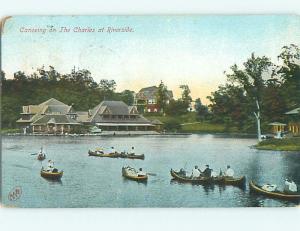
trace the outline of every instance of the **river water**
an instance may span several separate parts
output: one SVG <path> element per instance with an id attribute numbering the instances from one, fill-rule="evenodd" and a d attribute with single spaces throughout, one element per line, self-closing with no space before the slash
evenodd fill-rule
<path id="1" fill-rule="evenodd" d="M 290 177 L 300 186 L 300 152 L 263 151 L 250 148 L 257 140 L 250 138 L 241 138 L 218 135 L 203 134 L 195 135 L 165 135 L 118 137 L 101 136 L 93 137 L 20 136 L 8 136 L 2 137 L 2 203 L 7 206 L 18 207 L 275 207 L 296 206 L 295 202 L 289 202 L 271 199 L 249 193 L 248 181 L 252 179 L 260 183 L 273 183 L 282 188 L 285 177 Z M 179 169 L 184 166 L 190 173 L 195 164 L 203 169 L 206 163 L 217 172 L 230 164 L 235 171 L 236 176 L 246 175 L 247 179 L 246 189 L 230 186 L 222 187 L 217 185 L 208 187 L 199 185 L 184 184 L 171 181 L 170 168 Z M 135 146 L 136 153 L 145 153 L 145 160 L 135 160 L 89 157 L 87 153 L 89 149 L 94 149 L 99 146 L 108 147 L 114 146 L 118 151 L 129 150 L 131 146 Z M 150 175 L 147 184 L 132 181 L 122 178 L 121 169 L 125 164 L 137 168 L 142 167 L 147 173 L 156 173 L 155 177 Z M 41 177 L 39 172 L 42 165 L 46 167 L 48 159 L 53 160 L 56 168 L 65 170 L 61 182 L 51 182 Z M 37 152 L 43 146 L 48 158 L 43 162 L 36 160 L 36 156 L 31 154 Z M 21 188 L 22 194 L 15 201 L 7 196 L 17 187 Z"/>

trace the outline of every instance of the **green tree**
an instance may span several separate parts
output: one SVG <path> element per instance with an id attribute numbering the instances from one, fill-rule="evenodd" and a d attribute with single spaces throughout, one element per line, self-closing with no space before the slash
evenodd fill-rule
<path id="1" fill-rule="evenodd" d="M 253 107 L 255 104 L 256 108 L 253 110 L 257 123 L 257 132 L 258 140 L 261 141 L 261 127 L 260 123 L 261 117 L 261 111 L 260 107 L 263 93 L 265 86 L 265 81 L 263 75 L 268 73 L 269 70 L 272 65 L 269 58 L 265 57 L 266 56 L 260 57 L 255 57 L 253 52 L 251 56 L 243 65 L 243 69 L 238 68 L 236 64 L 231 67 L 232 74 L 227 74 L 228 80 L 233 84 L 235 84 L 243 88 L 245 92 L 249 98 L 253 99 Z"/>
<path id="2" fill-rule="evenodd" d="M 162 81 L 161 81 L 158 87 L 158 90 L 156 94 L 156 98 L 157 104 L 161 112 L 165 112 L 166 107 L 167 105 L 167 101 L 169 100 L 167 87 L 166 87 Z"/>
<path id="3" fill-rule="evenodd" d="M 16 72 L 14 74 L 14 79 L 17 81 L 26 81 L 28 78 L 25 74 L 24 72 L 20 71 Z"/>
<path id="4" fill-rule="evenodd" d="M 181 99 L 177 100 L 172 99 L 167 106 L 165 112 L 168 115 L 173 116 L 182 115 L 187 113 L 186 103 L 182 100 Z"/>
<path id="5" fill-rule="evenodd" d="M 195 101 L 195 109 L 197 113 L 197 115 L 200 120 L 204 120 L 209 114 L 208 107 L 202 104 L 200 97 L 199 99 L 198 97 Z"/>
<path id="6" fill-rule="evenodd" d="M 289 109 L 292 109 L 300 105 L 300 50 L 298 46 L 292 44 L 289 46 L 284 46 L 281 53 L 278 57 L 283 63 L 283 65 L 277 67 L 276 72 L 282 82 L 280 89 L 282 95 L 285 100 L 286 107 Z"/>
<path id="7" fill-rule="evenodd" d="M 126 103 L 126 104 L 131 106 L 132 104 L 133 106 L 134 100 L 134 92 L 129 90 L 125 90 L 120 93 L 117 93 L 117 95 L 116 100 L 120 100 Z"/>
<path id="8" fill-rule="evenodd" d="M 187 85 L 180 85 L 180 89 L 182 89 L 181 98 L 184 103 L 188 105 L 190 105 L 190 104 L 192 101 L 192 97 L 190 96 L 191 92 L 189 86 Z"/>

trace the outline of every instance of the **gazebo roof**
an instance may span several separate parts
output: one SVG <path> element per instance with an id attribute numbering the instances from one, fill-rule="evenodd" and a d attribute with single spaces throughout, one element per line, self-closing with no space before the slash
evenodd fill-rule
<path id="1" fill-rule="evenodd" d="M 278 122 L 271 122 L 273 123 L 269 123 L 268 125 L 275 126 L 286 126 L 286 124 Z"/>

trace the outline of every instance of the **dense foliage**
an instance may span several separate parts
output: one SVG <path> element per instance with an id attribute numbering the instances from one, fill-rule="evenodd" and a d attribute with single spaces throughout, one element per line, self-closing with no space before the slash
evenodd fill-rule
<path id="1" fill-rule="evenodd" d="M 69 74 L 59 74 L 51 65 L 47 71 L 43 66 L 31 75 L 27 75 L 23 72 L 19 71 L 15 73 L 13 79 L 5 79 L 5 74 L 1 71 L 2 87 L 1 111 L 2 117 L 2 127 L 7 128 L 11 128 L 16 126 L 15 122 L 19 117 L 23 105 L 30 105 L 39 104 L 53 97 L 69 105 L 73 105 L 74 109 L 80 111 L 85 111 L 92 108 L 98 104 L 103 100 L 122 100 L 129 105 L 132 105 L 133 101 L 133 93 L 129 89 L 119 93 L 115 92 L 116 84 L 114 80 L 108 80 L 104 79 L 99 82 L 101 83 L 96 83 L 88 70 L 74 70 Z"/>
<path id="2" fill-rule="evenodd" d="M 256 130 L 254 113 L 257 109 L 256 101 L 259 103 L 263 128 L 268 129 L 267 124 L 274 121 L 283 122 L 287 122 L 287 117 L 284 113 L 295 108 L 300 106 L 300 51 L 298 47 L 293 44 L 289 46 L 284 46 L 281 53 L 278 58 L 280 65 L 272 64 L 269 58 L 265 57 L 257 57 L 253 54 L 241 67 L 234 65 L 230 68 L 230 73 L 227 73 L 227 83 L 219 87 L 217 91 L 213 92 L 208 98 L 211 102 L 210 107 L 213 117 L 214 122 L 222 123 L 237 127 L 242 131 L 248 132 Z"/>

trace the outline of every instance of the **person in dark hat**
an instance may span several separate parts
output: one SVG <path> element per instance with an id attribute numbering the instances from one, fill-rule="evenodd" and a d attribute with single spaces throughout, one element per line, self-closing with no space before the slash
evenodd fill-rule
<path id="1" fill-rule="evenodd" d="M 211 177 L 212 169 L 209 168 L 209 165 L 206 165 L 206 167 L 204 171 L 203 171 L 201 175 L 205 177 Z"/>
<path id="2" fill-rule="evenodd" d="M 116 152 L 114 148 L 115 147 L 111 147 L 110 154 L 113 153 L 114 154 Z"/>
<path id="3" fill-rule="evenodd" d="M 135 154 L 135 152 L 134 147 L 132 147 L 130 153 L 128 154 L 133 155 Z"/>
<path id="4" fill-rule="evenodd" d="M 139 167 L 138 176 L 145 176 L 146 174 L 147 173 L 143 172 L 142 168 L 140 168 Z"/>

